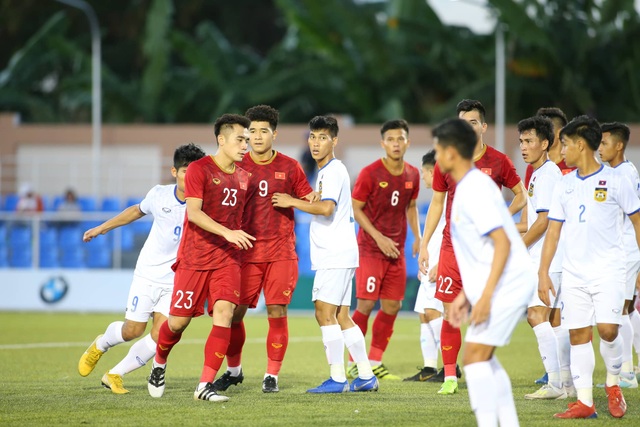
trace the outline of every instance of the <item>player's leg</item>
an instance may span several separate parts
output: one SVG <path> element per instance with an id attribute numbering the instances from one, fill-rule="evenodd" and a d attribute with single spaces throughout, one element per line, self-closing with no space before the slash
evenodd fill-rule
<path id="1" fill-rule="evenodd" d="M 622 315 L 622 323 L 620 328 L 620 332 L 623 342 L 623 355 L 621 373 L 621 379 L 620 386 L 623 388 L 638 388 L 638 382 L 635 375 L 633 361 L 633 346 L 634 332 L 629 315 L 632 309 L 633 300 L 636 286 L 636 281 L 638 274 L 638 270 L 640 267 L 640 261 L 638 262 L 627 262 L 626 272 L 625 295 L 624 293 L 625 302 Z"/>
<path id="2" fill-rule="evenodd" d="M 349 305 L 343 305 L 338 309 L 337 318 L 342 330 L 345 345 L 357 368 L 358 376 L 354 378 L 350 386 L 350 390 L 355 392 L 370 391 L 378 391 L 378 381 L 373 371 L 367 355 L 365 339 L 359 327 L 353 321 L 349 315 Z M 348 300 L 343 303 L 350 304 Z"/>
<path id="3" fill-rule="evenodd" d="M 570 357 L 571 347 L 569 335 L 569 331 L 561 325 L 561 308 L 552 308 L 550 315 L 550 323 L 556 338 L 560 376 L 564 390 L 569 398 L 576 398 L 576 390 L 574 386 L 570 368 Z"/>
<path id="4" fill-rule="evenodd" d="M 493 355 L 495 347 L 477 343 L 467 342 L 465 348 L 463 360 L 464 370 L 468 391 L 471 408 L 475 414 L 478 426 L 498 426 L 498 390 L 499 386 L 490 361 Z M 457 392 L 457 386 L 454 392 Z"/>
<path id="5" fill-rule="evenodd" d="M 356 292 L 357 304 L 356 309 L 351 316 L 355 324 L 359 326 L 364 336 L 366 336 L 368 328 L 368 320 L 377 300 L 379 299 L 380 286 L 386 269 L 387 261 L 379 258 L 360 256 L 360 266 L 356 271 Z"/>
<path id="6" fill-rule="evenodd" d="M 420 320 L 420 341 L 423 360 L 423 366 L 418 368 L 419 372 L 413 376 L 405 378 L 403 381 L 426 381 L 438 374 L 437 368 L 438 356 L 440 349 L 440 337 L 443 318 L 441 312 L 437 310 L 429 308 L 423 308 L 424 312 L 419 314 Z"/>
<path id="7" fill-rule="evenodd" d="M 629 318 L 632 325 L 633 333 L 633 346 L 636 353 L 636 357 L 639 363 L 634 367 L 634 371 L 636 375 L 640 374 L 640 315 L 636 307 L 636 301 L 637 295 L 634 295 L 630 309 Z"/>

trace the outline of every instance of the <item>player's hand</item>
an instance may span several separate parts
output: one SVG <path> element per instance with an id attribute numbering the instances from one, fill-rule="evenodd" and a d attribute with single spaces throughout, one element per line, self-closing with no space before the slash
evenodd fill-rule
<path id="1" fill-rule="evenodd" d="M 450 305 L 447 311 L 446 320 L 455 328 L 460 328 L 462 324 L 466 321 L 468 316 L 470 304 L 466 298 L 464 291 L 462 291 L 454 300 Z"/>
<path id="2" fill-rule="evenodd" d="M 538 289 L 538 296 L 543 303 L 548 307 L 552 305 L 549 296 L 549 290 L 555 298 L 556 293 L 552 282 L 548 274 L 539 274 Z"/>
<path id="3" fill-rule="evenodd" d="M 272 205 L 275 207 L 283 208 L 287 208 L 292 207 L 294 198 L 291 195 L 283 193 L 274 193 L 272 197 Z"/>
<path id="4" fill-rule="evenodd" d="M 438 264 L 435 264 L 434 266 L 429 269 L 429 273 L 428 277 L 430 282 L 436 282 L 437 278 Z"/>
<path id="5" fill-rule="evenodd" d="M 412 245 L 412 257 L 414 258 L 419 254 L 420 248 L 420 241 L 419 239 L 414 241 Z"/>
<path id="6" fill-rule="evenodd" d="M 308 200 L 309 202 L 313 202 L 320 201 L 320 193 L 314 191 L 309 194 L 305 196 L 304 195 L 304 199 Z"/>
<path id="7" fill-rule="evenodd" d="M 93 228 L 88 230 L 84 233 L 83 238 L 83 242 L 88 242 L 99 235 L 104 234 L 106 233 L 102 231 L 100 227 L 95 227 Z"/>
<path id="8" fill-rule="evenodd" d="M 235 245 L 240 249 L 246 250 L 253 247 L 252 241 L 256 241 L 256 238 L 250 235 L 242 230 L 228 230 L 230 231 L 223 236 L 229 242 Z"/>
<path id="9" fill-rule="evenodd" d="M 419 252 L 418 259 L 418 264 L 419 270 L 423 275 L 427 275 L 428 274 L 429 258 L 428 250 L 425 248 L 421 248 Z"/>
<path id="10" fill-rule="evenodd" d="M 400 251 L 398 248 L 399 245 L 400 244 L 385 236 L 381 236 L 381 237 L 375 240 L 381 252 L 386 256 L 390 258 L 397 259 L 400 255 Z"/>
<path id="11" fill-rule="evenodd" d="M 483 295 L 477 302 L 473 307 L 471 311 L 470 323 L 473 325 L 478 325 L 483 323 L 489 320 L 491 307 L 491 296 L 486 297 Z"/>

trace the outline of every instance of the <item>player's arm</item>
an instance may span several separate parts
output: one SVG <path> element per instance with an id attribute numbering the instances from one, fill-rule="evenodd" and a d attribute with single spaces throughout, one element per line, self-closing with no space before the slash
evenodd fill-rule
<path id="1" fill-rule="evenodd" d="M 202 210 L 203 201 L 202 199 L 190 197 L 186 199 L 186 208 L 188 220 L 195 225 L 213 234 L 219 235 L 229 242 L 235 245 L 240 249 L 248 249 L 253 247 L 251 240 L 257 240 L 252 236 L 241 230 L 231 230 L 214 220 Z"/>
<path id="2" fill-rule="evenodd" d="M 400 244 L 385 236 L 375 228 L 373 224 L 363 211 L 366 203 L 352 198 L 352 203 L 355 219 L 363 230 L 373 238 L 381 252 L 386 256 L 392 258 L 396 259 L 400 256 L 400 251 L 398 248 Z"/>
<path id="3" fill-rule="evenodd" d="M 543 303 L 550 307 L 549 292 L 550 290 L 555 297 L 555 291 L 549 275 L 549 268 L 557 250 L 557 248 L 563 223 L 562 221 L 550 220 L 548 223 L 546 234 L 542 249 L 539 269 L 538 274 L 539 279 L 538 290 L 538 294 Z"/>
<path id="4" fill-rule="evenodd" d="M 114 217 L 95 227 L 86 231 L 83 236 L 83 241 L 88 242 L 99 235 L 102 235 L 114 229 L 131 223 L 145 216 L 145 213 L 142 212 L 138 204 L 136 204 L 127 208 Z"/>
<path id="5" fill-rule="evenodd" d="M 427 246 L 438 224 L 443 212 L 446 196 L 446 192 L 440 192 L 434 190 L 427 214 L 424 230 L 420 245 L 418 260 L 419 271 L 424 275 L 427 275 L 429 266 L 428 262 L 429 256 Z"/>
<path id="6" fill-rule="evenodd" d="M 535 243 L 540 239 L 547 229 L 549 223 L 548 216 L 548 211 L 540 211 L 537 213 L 537 217 L 535 221 L 524 235 L 523 240 L 527 248 L 531 247 Z"/>
<path id="7" fill-rule="evenodd" d="M 640 211 L 639 213 L 638 211 L 629 216 L 629 218 L 634 228 L 637 244 L 640 249 Z M 640 273 L 637 277 L 636 282 L 636 288 L 640 293 Z"/>
<path id="8" fill-rule="evenodd" d="M 274 193 L 272 197 L 272 203 L 274 207 L 285 208 L 293 207 L 307 213 L 313 214 L 314 215 L 331 216 L 335 210 L 336 203 L 332 200 L 309 201 L 295 198 L 288 194 L 284 193 Z"/>
<path id="9" fill-rule="evenodd" d="M 412 247 L 412 256 L 415 257 L 418 255 L 420 248 L 420 243 L 421 237 L 420 233 L 419 216 L 418 208 L 416 199 L 412 199 L 408 207 L 407 214 L 407 218 L 409 226 L 412 232 L 414 237 L 414 241 Z"/>
<path id="10" fill-rule="evenodd" d="M 528 209 L 524 208 L 523 208 L 521 212 L 521 215 L 520 220 L 516 225 L 517 231 L 522 235 L 528 231 Z"/>
<path id="11" fill-rule="evenodd" d="M 510 189 L 514 193 L 514 197 L 509 207 L 509 211 L 511 215 L 515 215 L 518 211 L 519 212 L 525 207 L 527 202 L 525 188 L 521 180 L 515 186 Z"/>

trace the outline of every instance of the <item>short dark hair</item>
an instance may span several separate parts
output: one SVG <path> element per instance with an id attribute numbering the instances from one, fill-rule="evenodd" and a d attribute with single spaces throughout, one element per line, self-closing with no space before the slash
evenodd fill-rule
<path id="1" fill-rule="evenodd" d="M 601 143 L 602 137 L 602 131 L 600 125 L 597 120 L 586 115 L 582 115 L 574 118 L 565 126 L 560 130 L 560 137 L 573 137 L 577 136 L 584 139 L 591 150 L 596 151 Z"/>
<path id="2" fill-rule="evenodd" d="M 553 121 L 555 125 L 559 128 L 566 126 L 568 122 L 567 116 L 565 114 L 560 108 L 554 107 L 542 107 L 537 110 L 536 115 L 539 116 L 543 116 L 547 117 Z"/>
<path id="3" fill-rule="evenodd" d="M 402 129 L 406 131 L 408 135 L 409 133 L 409 126 L 406 120 L 402 119 L 398 119 L 394 120 L 391 120 L 384 122 L 380 130 L 381 136 L 384 136 L 384 133 L 389 130 L 398 129 Z"/>
<path id="4" fill-rule="evenodd" d="M 438 144 L 444 147 L 452 146 L 456 149 L 462 158 L 469 160 L 473 159 L 473 154 L 476 144 L 476 135 L 474 130 L 470 124 L 464 120 L 457 118 L 446 120 L 437 125 L 432 131 L 432 136 L 438 139 Z"/>
<path id="5" fill-rule="evenodd" d="M 214 126 L 214 134 L 216 138 L 220 135 L 221 131 L 226 128 L 230 128 L 234 125 L 238 124 L 245 128 L 249 128 L 250 124 L 250 120 L 246 117 L 241 115 L 235 114 L 224 114 L 215 121 Z"/>
<path id="6" fill-rule="evenodd" d="M 607 132 L 609 133 L 620 142 L 622 143 L 625 150 L 630 137 L 630 131 L 629 127 L 625 124 L 618 122 L 612 122 L 610 123 L 605 123 L 601 125 L 601 129 L 603 133 Z"/>
<path id="7" fill-rule="evenodd" d="M 337 121 L 334 117 L 328 116 L 316 116 L 310 120 L 309 125 L 309 129 L 312 131 L 325 130 L 329 131 L 330 136 L 333 138 L 337 137 L 339 130 Z"/>
<path id="8" fill-rule="evenodd" d="M 525 131 L 534 129 L 540 141 L 547 140 L 548 144 L 546 149 L 548 152 L 555 138 L 553 121 L 546 116 L 534 116 L 532 117 L 521 120 L 517 125 L 518 132 L 521 134 Z"/>
<path id="9" fill-rule="evenodd" d="M 174 152 L 173 161 L 173 165 L 175 169 L 187 166 L 192 162 L 206 156 L 206 153 L 202 150 L 200 146 L 193 144 L 195 143 L 190 143 L 178 147 Z"/>
<path id="10" fill-rule="evenodd" d="M 270 106 L 266 105 L 258 105 L 248 109 L 245 113 L 245 115 L 250 121 L 263 122 L 268 122 L 270 126 L 272 131 L 276 130 L 278 123 L 279 118 L 279 114 L 278 110 Z"/>
<path id="11" fill-rule="evenodd" d="M 422 166 L 435 166 L 436 162 L 435 158 L 435 154 L 436 154 L 434 149 L 432 149 L 424 155 L 423 154 L 422 161 Z"/>
<path id="12" fill-rule="evenodd" d="M 469 112 L 475 110 L 480 114 L 481 123 L 485 123 L 486 112 L 485 108 L 480 101 L 476 100 L 467 99 L 463 99 L 457 104 L 456 108 L 456 112 L 458 115 L 462 112 Z"/>

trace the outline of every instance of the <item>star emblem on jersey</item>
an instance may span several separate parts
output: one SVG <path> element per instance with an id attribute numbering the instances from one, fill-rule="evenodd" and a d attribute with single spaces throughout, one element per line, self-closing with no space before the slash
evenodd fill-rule
<path id="1" fill-rule="evenodd" d="M 286 179 L 286 174 L 283 172 L 275 172 L 275 179 L 284 180 Z"/>
<path id="2" fill-rule="evenodd" d="M 601 187 L 596 187 L 595 190 L 594 195 L 594 199 L 598 202 L 602 202 L 606 201 L 607 197 L 607 188 Z"/>
<path id="3" fill-rule="evenodd" d="M 409 181 L 407 182 L 405 182 L 405 189 L 413 189 L 413 182 Z"/>
<path id="4" fill-rule="evenodd" d="M 219 181 L 221 180 L 217 178 L 213 178 L 212 181 L 215 185 L 219 185 L 221 181 Z"/>
<path id="5" fill-rule="evenodd" d="M 388 186 L 388 182 L 383 182 L 385 181 L 381 182 L 380 181 L 379 186 L 382 188 L 386 188 Z"/>

